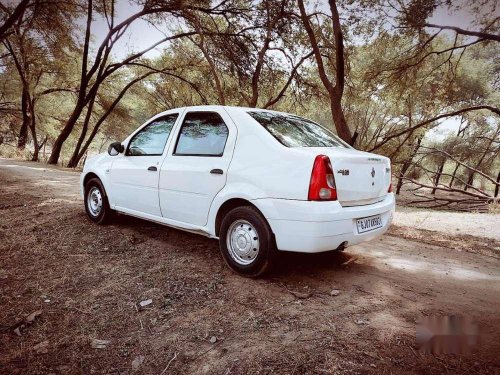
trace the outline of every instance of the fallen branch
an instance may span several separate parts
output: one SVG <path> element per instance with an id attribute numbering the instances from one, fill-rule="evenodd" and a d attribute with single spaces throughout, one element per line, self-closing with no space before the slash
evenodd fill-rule
<path id="1" fill-rule="evenodd" d="M 442 114 L 432 118 L 419 123 L 415 125 L 393 134 L 384 136 L 381 142 L 376 144 L 372 149 L 367 151 L 372 152 L 385 144 L 389 141 L 400 136 L 430 124 L 441 119 L 449 117 L 453 117 L 467 112 L 479 110 L 488 110 L 500 116 L 500 109 L 487 105 L 480 105 L 474 106 Z"/>
<path id="2" fill-rule="evenodd" d="M 421 148 L 431 150 L 433 154 L 434 153 L 438 153 L 443 155 L 449 158 L 457 163 L 474 172 L 480 175 L 485 178 L 491 182 L 495 185 L 500 185 L 497 181 L 488 175 L 479 170 L 468 165 L 454 157 L 450 154 L 448 152 L 431 147 L 425 146 L 421 146 Z"/>
<path id="3" fill-rule="evenodd" d="M 174 355 L 170 360 L 167 365 L 163 370 L 160 375 L 163 375 L 168 369 L 170 365 L 177 357 L 178 353 L 176 352 L 174 352 Z"/>

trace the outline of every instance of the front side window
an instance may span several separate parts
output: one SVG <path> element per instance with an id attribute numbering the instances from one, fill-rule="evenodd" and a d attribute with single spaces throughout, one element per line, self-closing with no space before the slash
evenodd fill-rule
<path id="1" fill-rule="evenodd" d="M 297 116 L 261 111 L 252 111 L 247 113 L 258 122 L 272 135 L 281 143 L 288 147 L 335 147 L 348 148 L 348 146 L 334 134 L 322 126 L 311 121 Z"/>
<path id="2" fill-rule="evenodd" d="M 174 155 L 195 156 L 222 156 L 223 154 L 229 131 L 227 127 L 219 114 L 214 112 L 188 112 L 185 117 L 179 135 Z"/>
<path id="3" fill-rule="evenodd" d="M 126 155 L 131 156 L 158 156 L 162 155 L 168 138 L 178 116 L 178 114 L 171 114 L 155 120 L 145 127 L 134 136 L 130 142 Z"/>

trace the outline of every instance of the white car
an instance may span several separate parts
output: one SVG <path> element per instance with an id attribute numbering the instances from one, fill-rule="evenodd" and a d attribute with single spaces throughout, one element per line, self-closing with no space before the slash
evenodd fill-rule
<path id="1" fill-rule="evenodd" d="M 355 150 L 325 128 L 311 121 L 294 115 L 261 109 L 223 106 L 198 106 L 175 109 L 163 112 L 150 119 L 123 141 L 111 144 L 107 152 L 87 160 L 81 178 L 81 185 L 86 211 L 90 219 L 99 224 L 106 222 L 115 211 L 218 239 L 223 257 L 231 268 L 240 274 L 253 277 L 260 275 L 275 261 L 279 251 L 314 253 L 344 248 L 380 236 L 388 229 L 394 212 L 395 200 L 391 185 L 390 160 L 385 157 Z"/>

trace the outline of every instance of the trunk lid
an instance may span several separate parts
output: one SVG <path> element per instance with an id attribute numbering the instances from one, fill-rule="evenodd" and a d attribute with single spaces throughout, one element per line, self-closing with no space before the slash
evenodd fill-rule
<path id="1" fill-rule="evenodd" d="M 317 155 L 323 154 L 329 157 L 333 169 L 338 200 L 343 206 L 355 206 L 372 204 L 382 200 L 387 195 L 389 186 L 391 182 L 390 159 L 386 157 L 378 155 L 347 148 L 314 147 L 312 148 L 302 148 L 301 151 Z"/>
<path id="2" fill-rule="evenodd" d="M 350 206 L 368 204 L 374 203 L 383 199 L 387 194 L 390 183 L 390 163 L 387 158 L 372 154 L 361 153 L 357 155 L 341 156 L 333 154 L 330 158 L 334 172 L 337 194 L 339 202 L 344 206 Z"/>

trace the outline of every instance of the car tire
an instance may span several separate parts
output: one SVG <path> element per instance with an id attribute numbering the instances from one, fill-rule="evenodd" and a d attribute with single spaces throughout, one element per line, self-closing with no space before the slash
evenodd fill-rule
<path id="1" fill-rule="evenodd" d="M 243 276 L 255 278 L 262 275 L 271 269 L 277 254 L 275 239 L 271 229 L 266 220 L 256 208 L 251 206 L 242 206 L 233 209 L 226 214 L 222 221 L 219 233 L 219 242 L 222 255 L 229 267 L 237 273 Z"/>
<path id="2" fill-rule="evenodd" d="M 97 224 L 102 225 L 110 222 L 113 215 L 113 212 L 110 207 L 106 193 L 101 181 L 97 178 L 92 178 L 85 184 L 84 196 L 85 210 L 90 220 Z"/>

